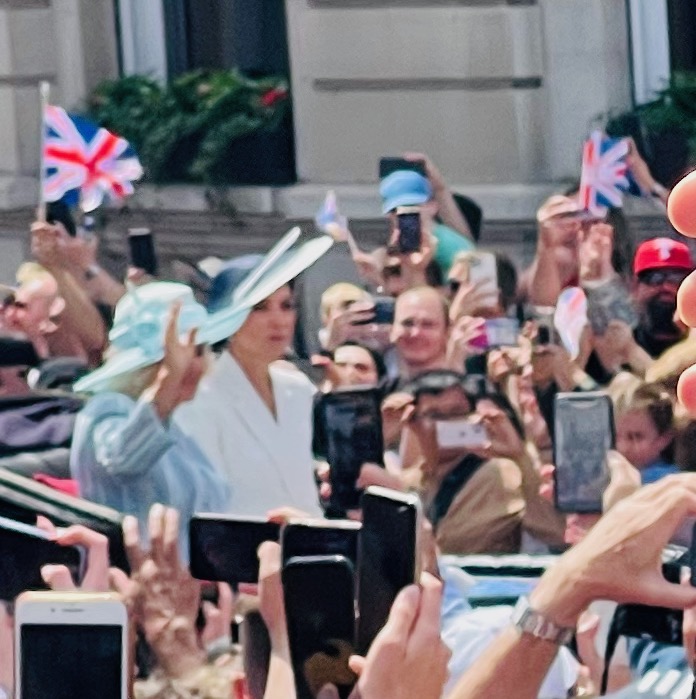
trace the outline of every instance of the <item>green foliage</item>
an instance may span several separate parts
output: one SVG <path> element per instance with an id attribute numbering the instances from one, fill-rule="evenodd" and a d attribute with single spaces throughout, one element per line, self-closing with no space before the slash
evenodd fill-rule
<path id="1" fill-rule="evenodd" d="M 696 138 L 696 73 L 682 72 L 675 72 L 664 89 L 660 91 L 656 99 L 648 103 L 636 107 L 633 111 L 610 118 L 606 128 L 610 132 L 619 132 L 623 126 L 632 119 L 638 119 L 644 129 L 652 133 L 657 134 L 680 131 L 690 140 Z"/>
<path id="2" fill-rule="evenodd" d="M 287 82 L 277 78 L 250 79 L 235 71 L 196 71 L 182 75 L 164 87 L 144 76 L 130 76 L 100 84 L 89 99 L 88 114 L 100 124 L 130 141 L 139 155 L 148 179 L 155 182 L 196 181 L 223 183 L 229 180 L 225 165 L 232 143 L 255 131 L 276 129 L 290 103 Z"/>

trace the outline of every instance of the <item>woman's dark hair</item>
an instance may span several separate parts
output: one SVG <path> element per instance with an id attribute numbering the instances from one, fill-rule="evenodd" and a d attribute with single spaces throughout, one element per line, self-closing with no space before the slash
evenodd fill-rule
<path id="1" fill-rule="evenodd" d="M 380 353 L 357 341 L 347 340 L 338 345 L 330 355 L 333 360 L 337 349 L 347 346 L 359 347 L 368 353 L 374 362 L 378 378 L 378 383 L 382 383 L 387 378 L 387 368 L 383 357 Z"/>

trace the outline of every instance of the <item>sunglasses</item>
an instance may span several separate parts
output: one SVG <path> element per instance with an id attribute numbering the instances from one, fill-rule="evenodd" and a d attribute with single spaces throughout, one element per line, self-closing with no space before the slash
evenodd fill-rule
<path id="1" fill-rule="evenodd" d="M 643 284 L 655 287 L 667 283 L 674 285 L 680 285 L 688 275 L 688 271 L 676 270 L 652 270 L 643 272 L 638 275 L 638 281 Z"/>

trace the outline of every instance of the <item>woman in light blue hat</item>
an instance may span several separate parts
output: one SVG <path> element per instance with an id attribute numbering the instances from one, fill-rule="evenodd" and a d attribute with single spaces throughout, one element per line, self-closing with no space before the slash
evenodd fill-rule
<path id="1" fill-rule="evenodd" d="M 239 315 L 228 314 L 224 323 L 208 315 L 204 307 L 196 302 L 191 289 L 187 285 L 171 282 L 153 282 L 131 290 L 116 306 L 107 359 L 104 365 L 75 383 L 75 390 L 96 393 L 77 417 L 70 458 L 71 473 L 78 482 L 83 497 L 137 517 L 143 531 L 147 531 L 147 517 L 151 505 L 157 502 L 176 508 L 181 514 L 180 551 L 188 561 L 188 521 L 193 513 L 199 511 L 225 512 L 229 509 L 230 487 L 193 439 L 185 435 L 170 418 L 176 408 L 193 397 L 206 367 L 205 343 L 221 339 L 241 322 Z"/>

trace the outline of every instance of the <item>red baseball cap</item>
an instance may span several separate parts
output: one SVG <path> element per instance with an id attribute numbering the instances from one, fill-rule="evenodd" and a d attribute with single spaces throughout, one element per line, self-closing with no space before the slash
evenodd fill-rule
<path id="1" fill-rule="evenodd" d="M 694 269 L 694 264 L 688 247 L 684 243 L 668 238 L 661 237 L 648 240 L 644 242 L 638 247 L 634 259 L 634 274 L 637 275 L 646 270 L 665 268 L 673 268 L 686 269 L 690 271 Z"/>

